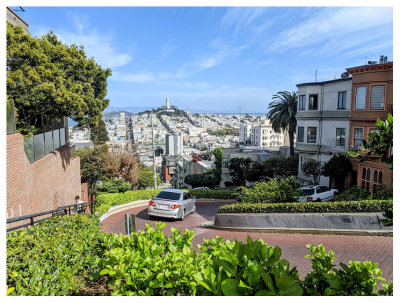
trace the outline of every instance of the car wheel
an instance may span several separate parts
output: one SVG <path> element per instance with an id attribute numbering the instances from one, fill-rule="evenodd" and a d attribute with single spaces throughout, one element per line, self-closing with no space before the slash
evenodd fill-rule
<path id="1" fill-rule="evenodd" d="M 196 210 L 196 206 L 194 204 L 193 208 L 193 212 L 192 210 L 193 214 Z"/>
<path id="2" fill-rule="evenodd" d="M 319 198 L 315 201 L 318 202 L 322 202 L 320 198 Z"/>
<path id="3" fill-rule="evenodd" d="M 179 220 L 182 221 L 184 220 L 185 214 L 185 209 L 184 211 L 183 209 L 182 214 Z"/>

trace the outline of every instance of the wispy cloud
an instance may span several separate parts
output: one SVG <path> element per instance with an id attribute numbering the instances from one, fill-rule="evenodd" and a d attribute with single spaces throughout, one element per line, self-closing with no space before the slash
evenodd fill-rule
<path id="1" fill-rule="evenodd" d="M 162 47 L 161 52 L 161 59 L 164 59 L 178 47 L 176 46 L 171 44 L 171 42 L 167 42 L 169 43 L 165 43 Z"/>
<path id="2" fill-rule="evenodd" d="M 232 27 L 234 28 L 234 34 L 237 35 L 239 31 L 249 26 L 252 22 L 258 18 L 266 12 L 268 8 L 266 7 L 235 7 L 229 9 L 222 18 L 221 23 L 223 26 Z"/>
<path id="3" fill-rule="evenodd" d="M 114 81 L 125 82 L 138 83 L 152 82 L 155 78 L 154 74 L 150 72 L 142 72 L 134 74 L 128 74 L 124 73 L 114 72 L 111 78 L 110 79 Z"/>
<path id="4" fill-rule="evenodd" d="M 373 39 L 377 43 L 387 40 L 391 33 L 387 33 L 387 25 L 392 23 L 393 11 L 391 7 L 348 7 L 344 8 L 326 8 L 302 22 L 279 33 L 275 38 L 268 50 L 274 52 L 278 51 L 283 52 L 295 49 L 301 49 L 306 47 L 315 48 L 316 51 L 327 52 L 331 54 L 358 47 L 370 42 Z"/>
<path id="5" fill-rule="evenodd" d="M 129 54 L 121 51 L 115 46 L 113 33 L 101 32 L 97 29 L 89 26 L 89 21 L 87 16 L 72 15 L 70 18 L 73 28 L 63 29 L 56 31 L 57 36 L 65 43 L 72 44 L 83 45 L 88 56 L 93 56 L 98 63 L 105 67 L 115 68 L 126 65 L 132 60 L 132 56 Z"/>

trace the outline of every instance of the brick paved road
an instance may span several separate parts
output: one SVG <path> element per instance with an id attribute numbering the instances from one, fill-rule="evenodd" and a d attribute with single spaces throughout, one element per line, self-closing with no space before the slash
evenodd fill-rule
<path id="1" fill-rule="evenodd" d="M 193 240 L 194 245 L 202 243 L 204 238 L 211 238 L 219 235 L 225 239 L 245 241 L 248 233 L 254 240 L 262 239 L 270 245 L 276 246 L 280 246 L 282 250 L 282 257 L 288 260 L 291 265 L 296 265 L 301 277 L 304 277 L 307 271 L 311 269 L 311 263 L 309 259 L 303 258 L 308 252 L 306 245 L 311 244 L 317 245 L 322 243 L 327 250 L 334 250 L 335 256 L 341 262 L 347 263 L 350 260 L 366 261 L 367 260 L 377 263 L 383 272 L 383 277 L 392 281 L 393 269 L 393 237 L 371 236 L 320 235 L 248 232 L 224 231 L 204 228 L 199 225 L 203 222 L 213 220 L 219 206 L 227 203 L 196 202 L 197 207 L 196 212 L 187 216 L 183 222 L 159 218 L 150 219 L 147 213 L 147 206 L 143 206 L 120 212 L 109 217 L 103 221 L 102 230 L 107 232 L 120 233 L 125 234 L 124 217 L 126 213 L 135 214 L 137 229 L 144 229 L 146 224 L 161 221 L 166 223 L 165 234 L 171 235 L 170 226 L 183 230 L 187 228 L 195 232 L 196 236 Z"/>

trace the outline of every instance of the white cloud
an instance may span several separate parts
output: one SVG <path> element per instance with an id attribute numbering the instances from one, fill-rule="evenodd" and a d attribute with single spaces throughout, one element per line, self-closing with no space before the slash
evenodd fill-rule
<path id="1" fill-rule="evenodd" d="M 393 22 L 393 11 L 391 7 L 347 7 L 345 8 L 326 8 L 320 11 L 307 20 L 295 26 L 281 32 L 270 46 L 269 50 L 283 52 L 288 50 L 309 47 L 315 47 L 316 51 L 335 53 L 360 46 L 373 39 L 377 44 L 392 34 L 387 32 L 387 26 Z"/>
<path id="2" fill-rule="evenodd" d="M 162 46 L 161 53 L 161 59 L 164 59 L 178 47 L 174 45 L 173 44 L 172 46 L 170 42 L 167 43 Z"/>
<path id="3" fill-rule="evenodd" d="M 141 83 L 149 82 L 154 80 L 155 78 L 152 72 L 144 72 L 133 74 L 129 74 L 114 72 L 111 78 L 110 79 L 114 81 L 124 82 Z"/>
<path id="4" fill-rule="evenodd" d="M 228 9 L 228 10 L 223 17 L 221 21 L 222 25 L 229 27 L 233 26 L 235 35 L 241 30 L 249 26 L 252 22 L 265 13 L 268 7 L 236 7 Z"/>
<path id="5" fill-rule="evenodd" d="M 64 42 L 68 44 L 72 44 L 83 45 L 86 53 L 88 57 L 92 57 L 104 68 L 114 68 L 126 65 L 132 60 L 132 56 L 129 54 L 121 51 L 115 46 L 114 37 L 111 33 L 100 32 L 95 28 L 91 28 L 88 24 L 88 18 L 85 16 L 72 15 L 71 20 L 76 31 L 69 29 L 56 31 L 57 36 Z"/>

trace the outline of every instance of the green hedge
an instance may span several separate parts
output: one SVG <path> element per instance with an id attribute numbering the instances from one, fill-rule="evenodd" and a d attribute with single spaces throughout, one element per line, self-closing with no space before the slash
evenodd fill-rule
<path id="1" fill-rule="evenodd" d="M 237 192 L 226 191 L 216 190 L 199 190 L 192 189 L 188 190 L 191 194 L 197 198 L 203 198 L 222 199 L 235 199 L 238 194 Z"/>
<path id="2" fill-rule="evenodd" d="M 368 200 L 366 201 L 357 201 L 335 202 L 303 202 L 281 203 L 263 204 L 259 203 L 247 204 L 243 203 L 226 205 L 220 207 L 217 213 L 335 213 L 348 212 L 352 213 L 369 212 L 383 212 L 393 207 L 393 200 Z"/>
<path id="3" fill-rule="evenodd" d="M 101 215 L 107 212 L 110 207 L 127 203 L 140 200 L 145 200 L 153 198 L 157 194 L 163 189 L 148 189 L 146 190 L 127 191 L 123 193 L 114 193 L 102 194 L 96 197 L 95 208 L 95 212 L 97 215 Z M 226 199 L 234 199 L 239 194 L 235 192 L 230 192 L 214 190 L 193 190 L 188 190 L 191 194 L 197 198 L 203 198 Z"/>

